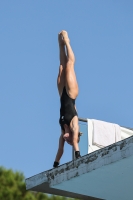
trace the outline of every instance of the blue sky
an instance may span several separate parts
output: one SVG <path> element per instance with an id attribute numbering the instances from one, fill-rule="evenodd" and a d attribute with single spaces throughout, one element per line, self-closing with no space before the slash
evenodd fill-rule
<path id="1" fill-rule="evenodd" d="M 60 134 L 60 127 L 58 122 L 60 103 L 56 85 L 59 63 L 58 42 L 57 38 L 58 32 L 64 29 L 68 31 L 70 39 L 76 58 L 75 69 L 79 86 L 79 95 L 77 99 L 77 106 L 79 117 L 96 119 L 116 123 L 122 126 L 133 127 L 133 94 L 132 90 L 133 84 L 133 0 L 123 1 L 108 1 L 104 0 L 98 1 L 89 0 L 83 1 L 46 1 L 42 0 L 38 1 L 30 1 L 13 1 L 1 1 L 0 4 L 0 137 L 0 165 L 17 170 L 22 171 L 26 177 L 39 173 L 52 167 L 58 145 L 58 138 Z M 65 144 L 65 152 L 61 160 L 61 164 L 71 160 L 71 147 Z"/>

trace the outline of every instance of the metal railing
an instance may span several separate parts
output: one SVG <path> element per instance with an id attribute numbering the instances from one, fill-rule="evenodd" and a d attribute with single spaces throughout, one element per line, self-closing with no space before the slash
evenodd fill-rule
<path id="1" fill-rule="evenodd" d="M 87 119 L 83 118 L 78 118 L 79 121 L 83 122 L 87 122 Z"/>
<path id="2" fill-rule="evenodd" d="M 87 119 L 83 118 L 78 118 L 79 121 L 83 122 L 87 122 Z M 126 128 L 132 130 L 133 130 L 133 128 L 122 126 L 120 127 Z"/>

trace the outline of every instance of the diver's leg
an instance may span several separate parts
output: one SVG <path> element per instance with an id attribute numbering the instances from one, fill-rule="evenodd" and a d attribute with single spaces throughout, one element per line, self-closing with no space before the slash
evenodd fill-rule
<path id="1" fill-rule="evenodd" d="M 65 84 L 67 92 L 70 97 L 74 99 L 77 97 L 78 93 L 78 85 L 75 72 L 74 69 L 75 57 L 72 49 L 70 43 L 70 39 L 69 41 L 68 35 L 66 31 L 62 31 L 61 33 L 63 37 L 63 41 L 66 47 L 67 53 L 67 59 L 65 71 Z"/>
<path id="2" fill-rule="evenodd" d="M 59 48 L 59 57 L 60 61 L 59 72 L 57 79 L 57 85 L 59 93 L 60 97 L 61 96 L 63 89 L 65 85 L 65 68 L 67 60 L 66 52 L 65 51 L 65 47 L 64 43 L 62 39 L 62 36 L 59 32 L 58 36 Z"/>

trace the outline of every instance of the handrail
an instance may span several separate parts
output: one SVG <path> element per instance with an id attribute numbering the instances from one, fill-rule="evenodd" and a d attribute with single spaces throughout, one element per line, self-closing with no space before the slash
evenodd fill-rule
<path id="1" fill-rule="evenodd" d="M 87 119 L 83 118 L 78 118 L 79 121 L 83 122 L 87 122 Z M 126 128 L 132 130 L 133 130 L 133 128 L 125 127 L 126 126 L 122 126 L 120 127 Z"/>
<path id="2" fill-rule="evenodd" d="M 87 119 L 83 118 L 78 118 L 78 120 L 83 122 L 87 122 Z"/>
<path id="3" fill-rule="evenodd" d="M 130 129 L 128 130 L 133 130 L 133 128 L 132 128 L 121 126 L 123 128 Z"/>

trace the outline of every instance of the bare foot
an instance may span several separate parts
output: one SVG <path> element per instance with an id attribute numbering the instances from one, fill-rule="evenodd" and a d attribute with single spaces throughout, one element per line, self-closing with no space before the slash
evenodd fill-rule
<path id="1" fill-rule="evenodd" d="M 64 46 L 64 43 L 61 32 L 58 34 L 58 41 L 60 46 Z"/>
<path id="2" fill-rule="evenodd" d="M 68 35 L 68 33 L 64 30 L 59 33 L 62 35 L 62 39 L 65 45 L 67 42 L 70 42 Z"/>

